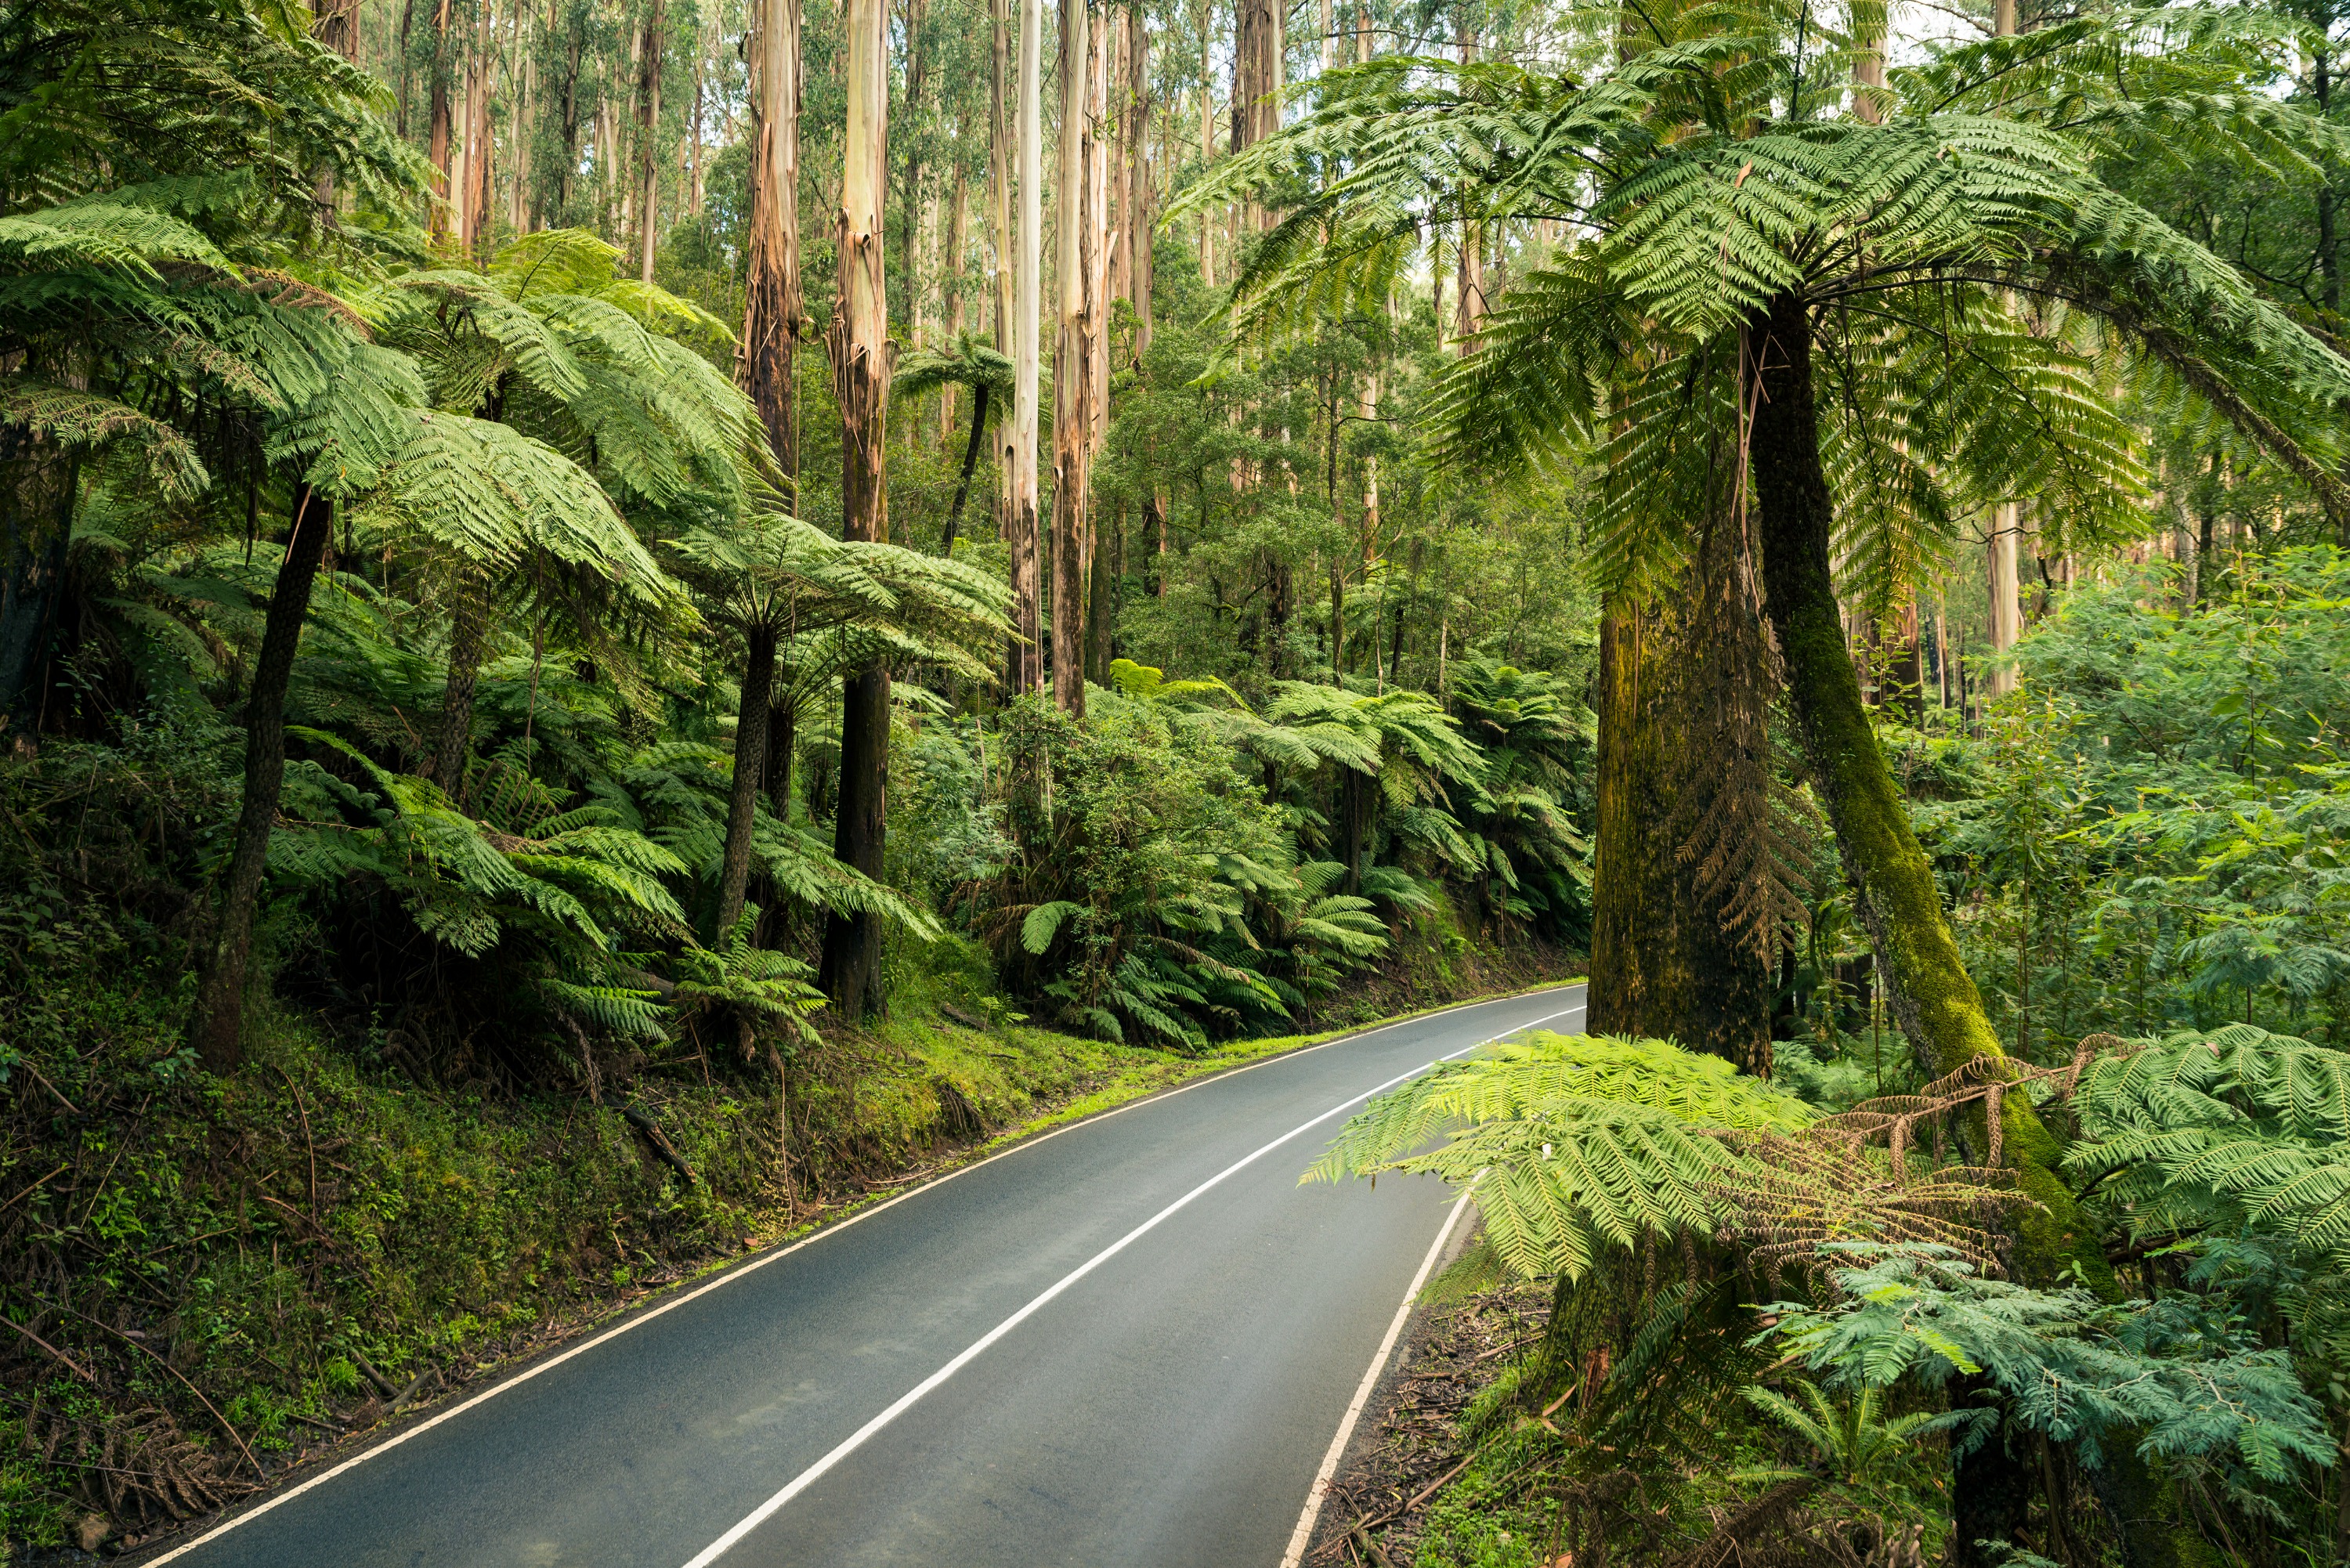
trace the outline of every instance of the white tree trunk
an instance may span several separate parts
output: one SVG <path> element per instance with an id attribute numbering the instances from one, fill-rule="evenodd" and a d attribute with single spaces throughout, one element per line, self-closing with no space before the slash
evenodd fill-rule
<path id="1" fill-rule="evenodd" d="M 796 505 L 797 436 L 795 360 L 806 315 L 800 270 L 797 201 L 800 172 L 798 131 L 803 75 L 800 0 L 757 0 L 746 57 L 753 66 L 749 226 L 744 327 L 738 352 L 737 379 L 758 409 L 775 460 L 788 480 L 786 494 Z"/>
<path id="2" fill-rule="evenodd" d="M 1052 595 L 1052 686 L 1055 706 L 1078 716 L 1084 711 L 1083 655 L 1086 644 L 1087 492 L 1092 421 L 1090 306 L 1097 257 L 1091 243 L 1094 172 L 1090 155 L 1091 104 L 1097 76 L 1087 0 L 1061 0 L 1061 108 L 1056 188 L 1056 280 L 1058 295 L 1054 439 L 1055 502 L 1049 550 Z"/>
<path id="3" fill-rule="evenodd" d="M 1008 517 L 1012 585 L 1015 603 L 1014 694 L 1040 692 L 1044 690 L 1039 559 L 1039 427 L 1042 286 L 1042 0 L 1019 0 L 1018 218 L 1014 311 L 1015 378 Z"/>

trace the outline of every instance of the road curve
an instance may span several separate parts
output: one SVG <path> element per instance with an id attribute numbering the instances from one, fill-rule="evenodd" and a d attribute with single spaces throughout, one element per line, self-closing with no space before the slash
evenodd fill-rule
<path id="1" fill-rule="evenodd" d="M 147 1561 L 192 1568 L 808 1568 L 837 1563 L 1024 1568 L 1048 1563 L 1275 1568 L 1327 1450 L 1448 1211 L 1448 1193 L 1431 1179 L 1300 1188 L 1297 1176 L 1367 1094 L 1440 1060 L 1535 1024 L 1579 1029 L 1585 993 L 1578 987 L 1459 1008 L 1222 1075 L 1029 1142 L 652 1306 L 570 1353 L 509 1378 L 413 1430 Z"/>

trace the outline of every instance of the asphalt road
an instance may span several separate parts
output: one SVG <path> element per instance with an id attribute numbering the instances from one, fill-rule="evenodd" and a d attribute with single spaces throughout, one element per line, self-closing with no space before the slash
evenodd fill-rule
<path id="1" fill-rule="evenodd" d="M 250 1509 L 188 1545 L 150 1560 L 193 1568 L 497 1564 L 497 1568 L 759 1568 L 838 1564 L 1276 1568 L 1339 1426 L 1449 1213 L 1449 1194 L 1432 1179 L 1299 1187 L 1298 1176 L 1367 1094 L 1442 1058 L 1532 1025 L 1581 1027 L 1581 987 L 1457 1009 L 1218 1076 L 1029 1142 L 643 1311 L 603 1336 L 497 1385 L 343 1467 Z"/>

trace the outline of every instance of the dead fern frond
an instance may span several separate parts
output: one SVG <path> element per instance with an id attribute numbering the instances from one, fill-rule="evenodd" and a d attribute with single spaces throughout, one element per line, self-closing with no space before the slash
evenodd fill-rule
<path id="1" fill-rule="evenodd" d="M 1812 857 L 1800 800 L 1778 773 L 1772 734 L 1773 707 L 1783 683 L 1782 659 L 1762 609 L 1751 542 L 1742 518 L 1717 516 L 1687 568 L 1691 576 L 1682 614 L 1688 618 L 1690 659 L 1680 675 L 1688 735 L 1668 831 L 1678 838 L 1677 858 L 1690 867 L 1699 905 L 1713 912 L 1726 936 L 1773 961 L 1794 935 L 1807 929 Z"/>

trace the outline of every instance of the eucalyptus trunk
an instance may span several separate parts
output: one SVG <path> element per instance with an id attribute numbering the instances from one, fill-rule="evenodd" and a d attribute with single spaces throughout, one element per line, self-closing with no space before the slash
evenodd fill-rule
<path id="1" fill-rule="evenodd" d="M 988 215 L 989 281 L 993 306 L 992 344 L 1009 361 L 1015 354 L 1013 322 L 1014 304 L 1011 185 L 1014 130 L 1012 119 L 1012 24 L 1009 0 L 988 0 L 991 24 Z M 996 521 L 1000 537 L 1009 541 L 1008 504 L 1011 467 L 1011 420 L 1002 419 L 993 446 Z"/>
<path id="2" fill-rule="evenodd" d="M 1056 195 L 1056 280 L 1059 296 L 1055 363 L 1054 450 L 1055 494 L 1050 543 L 1052 626 L 1052 688 L 1055 707 L 1076 717 L 1084 714 L 1086 629 L 1088 595 L 1088 488 L 1091 445 L 1092 292 L 1096 284 L 1089 218 L 1088 99 L 1094 77 L 1087 0 L 1061 0 L 1061 106 Z"/>
<path id="3" fill-rule="evenodd" d="M 751 206 L 743 327 L 737 376 L 757 410 L 777 463 L 790 482 L 786 493 L 796 507 L 797 449 L 795 362 L 805 311 L 800 268 L 797 201 L 799 176 L 798 124 L 802 93 L 801 0 L 759 0 L 754 55 L 756 71 L 750 171 Z"/>
<path id="4" fill-rule="evenodd" d="M 1018 161 L 1016 257 L 1014 291 L 1014 404 L 1010 425 L 1008 500 L 1005 525 L 1014 622 L 1007 659 L 1007 688 L 1013 696 L 1043 691 L 1044 655 L 1041 607 L 1038 449 L 1041 381 L 1042 235 L 1042 0 L 1025 0 L 1019 16 L 1017 138 Z"/>
<path id="5" fill-rule="evenodd" d="M 843 419 L 843 535 L 851 541 L 887 542 L 886 417 L 891 370 L 883 248 L 888 100 L 887 0 L 846 0 L 843 14 L 847 99 L 841 205 L 837 228 L 837 283 L 829 340 L 835 393 Z M 879 660 L 844 680 L 839 795 L 836 821 L 836 857 L 877 881 L 883 875 L 890 676 Z M 827 922 L 819 981 L 840 1012 L 853 1019 L 879 1006 L 879 922 L 871 912 L 833 913 Z"/>
<path id="6" fill-rule="evenodd" d="M 767 759 L 771 699 L 775 668 L 777 640 L 773 629 L 756 626 L 746 632 L 746 660 L 740 691 L 733 771 L 715 921 L 710 935 L 714 943 L 723 943 L 742 916 L 750 873 L 756 806 Z"/>
<path id="7" fill-rule="evenodd" d="M 430 113 L 427 156 L 437 175 L 433 201 L 430 206 L 429 237 L 435 249 L 444 247 L 452 237 L 448 219 L 456 195 L 452 187 L 452 109 L 449 88 L 449 26 L 451 0 L 437 0 L 432 25 L 432 52 L 430 69 Z"/>
<path id="8" fill-rule="evenodd" d="M 296 492 L 291 533 L 272 592 L 246 708 L 247 740 L 244 787 L 219 915 L 204 964 L 192 1021 L 195 1043 L 205 1066 L 217 1074 L 234 1071 L 242 1062 L 242 1009 L 251 953 L 254 920 L 281 791 L 286 756 L 284 703 L 310 596 L 332 529 L 332 503 L 305 484 Z"/>
<path id="9" fill-rule="evenodd" d="M 654 0 L 644 26 L 638 99 L 639 119 L 637 148 L 640 237 L 639 280 L 649 286 L 654 278 L 659 224 L 659 161 L 655 154 L 659 135 L 665 41 L 665 0 Z"/>

